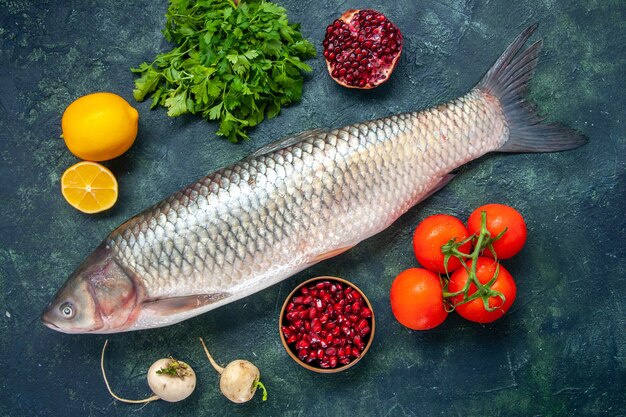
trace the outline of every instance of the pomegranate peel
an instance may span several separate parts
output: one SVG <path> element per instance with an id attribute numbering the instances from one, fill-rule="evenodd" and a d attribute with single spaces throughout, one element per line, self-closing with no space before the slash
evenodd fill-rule
<path id="1" fill-rule="evenodd" d="M 355 10 L 351 9 L 346 11 L 342 16 L 326 28 L 326 34 L 323 42 L 324 54 L 328 71 L 332 78 L 339 84 L 348 88 L 371 89 L 387 81 L 394 69 L 402 51 L 403 42 L 402 35 L 397 26 L 381 13 L 371 9 Z"/>

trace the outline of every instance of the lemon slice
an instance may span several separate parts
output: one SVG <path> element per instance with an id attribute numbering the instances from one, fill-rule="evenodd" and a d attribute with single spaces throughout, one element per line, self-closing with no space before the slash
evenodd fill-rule
<path id="1" fill-rule="evenodd" d="M 62 193 L 66 201 L 75 208 L 84 213 L 92 214 L 104 211 L 112 207 L 117 200 L 118 194 L 118 186 L 117 181 L 112 172 L 105 167 L 97 163 L 88 161 L 83 161 L 72 166 L 65 171 L 61 179 L 61 187 Z"/>

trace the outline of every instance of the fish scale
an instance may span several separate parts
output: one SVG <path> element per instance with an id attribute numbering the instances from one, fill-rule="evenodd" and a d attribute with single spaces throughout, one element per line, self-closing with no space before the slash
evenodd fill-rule
<path id="1" fill-rule="evenodd" d="M 426 111 L 401 114 L 316 134 L 290 147 L 247 159 L 213 173 L 173 195 L 115 230 L 106 241 L 116 259 L 140 279 L 150 299 L 224 291 L 234 298 L 251 288 L 264 288 L 312 264 L 317 257 L 338 248 L 348 248 L 385 228 L 429 192 L 448 172 L 476 156 L 498 148 L 506 138 L 502 113 L 479 91 L 473 91 L 467 96 Z"/>
<path id="2" fill-rule="evenodd" d="M 317 129 L 287 138 L 265 147 L 243 160 L 208 175 L 131 219 L 112 232 L 83 262 L 59 290 L 42 315 L 43 322 L 53 329 L 69 333 L 109 333 L 159 327 L 179 322 L 264 289 L 315 263 L 341 253 L 363 240 L 383 230 L 409 209 L 447 183 L 454 169 L 489 152 L 550 152 L 576 148 L 587 142 L 583 136 L 559 124 L 543 124 L 523 98 L 535 68 L 542 41 L 517 54 L 537 27 L 532 25 L 519 35 L 473 90 L 461 98 L 429 109 L 372 120 L 332 130 Z"/>

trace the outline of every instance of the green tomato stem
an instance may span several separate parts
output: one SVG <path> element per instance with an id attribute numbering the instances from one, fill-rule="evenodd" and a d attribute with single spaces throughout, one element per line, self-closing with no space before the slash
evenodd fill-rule
<path id="1" fill-rule="evenodd" d="M 497 280 L 499 273 L 499 263 L 494 249 L 492 243 L 501 238 L 506 231 L 506 229 L 493 238 L 487 228 L 486 224 L 486 211 L 481 211 L 481 225 L 479 231 L 478 236 L 473 235 L 463 241 L 457 242 L 453 240 L 442 246 L 442 252 L 445 256 L 444 261 L 447 279 L 450 279 L 447 269 L 448 260 L 453 256 L 459 260 L 462 266 L 468 274 L 468 278 L 463 288 L 456 292 L 451 293 L 447 291 L 447 283 L 444 287 L 443 295 L 444 299 L 449 299 L 463 294 L 461 301 L 451 304 L 451 311 L 459 305 L 468 303 L 478 298 L 482 299 L 485 310 L 490 312 L 498 309 L 499 307 L 493 308 L 489 306 L 489 299 L 492 297 L 499 297 L 504 305 L 506 298 L 501 292 L 492 289 L 492 287 Z M 480 255 L 485 249 L 489 249 L 494 256 L 494 260 L 497 264 L 496 269 L 493 276 L 488 283 L 482 284 L 477 277 L 477 260 Z M 469 241 L 476 239 L 474 250 L 469 254 L 462 253 L 458 248 Z M 472 284 L 476 287 L 476 291 L 472 295 L 468 295 L 470 287 Z M 471 259 L 471 265 L 469 268 L 465 259 Z"/>

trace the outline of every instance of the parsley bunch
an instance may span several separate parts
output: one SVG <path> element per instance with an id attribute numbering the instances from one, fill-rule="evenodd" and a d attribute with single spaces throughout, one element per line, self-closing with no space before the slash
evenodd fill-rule
<path id="1" fill-rule="evenodd" d="M 159 54 L 152 63 L 144 63 L 130 70 L 142 75 L 135 81 L 134 98 L 141 102 L 151 93 L 153 108 L 159 105 L 166 107 L 168 115 L 174 117 L 185 113 L 200 114 L 207 120 L 220 120 L 218 133 L 233 142 L 248 138 L 246 128 L 259 124 L 266 117 L 275 117 L 282 107 L 300 100 L 303 81 L 302 72 L 311 72 L 311 67 L 302 61 L 316 55 L 315 47 L 301 36 L 298 25 L 289 24 L 284 8 L 263 0 L 250 0 L 237 4 L 232 0 L 170 0 L 163 34 L 167 40 L 177 45 L 172 51 Z"/>

